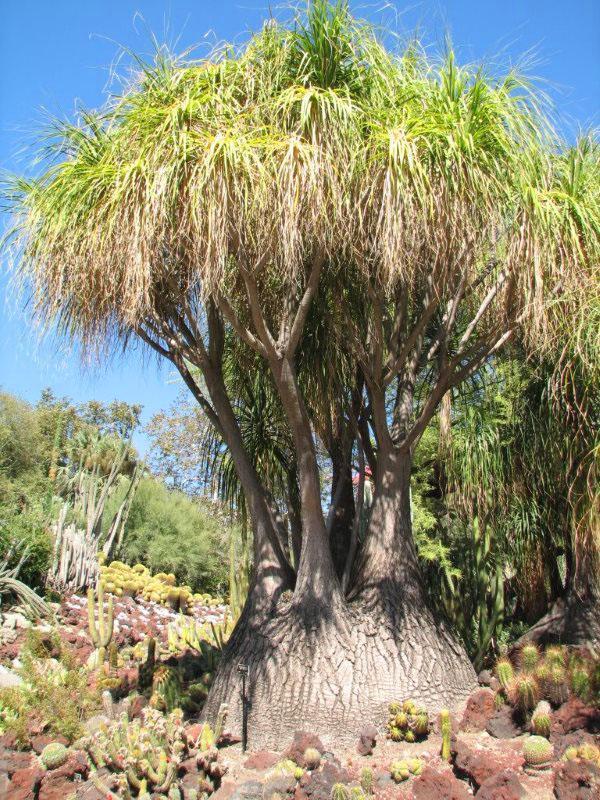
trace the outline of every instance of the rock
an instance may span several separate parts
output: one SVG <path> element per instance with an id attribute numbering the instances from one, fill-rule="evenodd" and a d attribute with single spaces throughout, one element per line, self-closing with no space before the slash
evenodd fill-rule
<path id="1" fill-rule="evenodd" d="M 18 770 L 26 769 L 34 764 L 30 753 L 11 750 L 3 748 L 0 751 L 0 774 L 6 774 L 10 777 Z"/>
<path id="2" fill-rule="evenodd" d="M 480 800 L 521 800 L 525 795 L 525 790 L 515 772 L 510 770 L 505 770 L 485 780 L 479 789 L 476 796 Z"/>
<path id="3" fill-rule="evenodd" d="M 367 725 L 360 731 L 358 744 L 357 745 L 357 752 L 362 756 L 371 755 L 375 746 L 377 737 L 377 730 L 375 726 L 371 725 Z"/>
<path id="4" fill-rule="evenodd" d="M 557 800 L 598 800 L 600 796 L 600 768 L 591 762 L 580 760 L 574 760 L 561 763 L 555 775 L 555 782 L 554 793 Z"/>
<path id="5" fill-rule="evenodd" d="M 211 800 L 229 800 L 232 794 L 235 789 L 235 784 L 231 781 L 224 781 L 216 792 L 211 795 Z"/>
<path id="6" fill-rule="evenodd" d="M 469 698 L 460 725 L 460 730 L 467 732 L 478 732 L 484 730 L 496 712 L 494 701 L 494 694 L 489 688 L 484 688 L 474 692 Z"/>
<path id="7" fill-rule="evenodd" d="M 136 695 L 131 698 L 128 708 L 128 716 L 130 720 L 141 718 L 142 712 L 144 708 L 148 705 L 148 700 L 145 696 L 141 695 Z"/>
<path id="8" fill-rule="evenodd" d="M 312 800 L 330 800 L 331 790 L 335 783 L 342 783 L 347 784 L 350 780 L 350 776 L 347 771 L 333 761 L 327 761 L 320 770 L 314 772 L 309 774 L 305 774 L 301 780 L 301 788 L 303 793 Z"/>
<path id="9" fill-rule="evenodd" d="M 65 737 L 58 735 L 55 736 L 42 734 L 42 735 L 31 737 L 31 746 L 35 753 L 39 755 L 41 753 L 45 746 L 54 742 L 60 743 L 68 746 L 69 742 Z"/>
<path id="10" fill-rule="evenodd" d="M 587 706 L 577 697 L 572 697 L 556 711 L 552 714 L 552 731 L 565 734 L 576 730 L 583 729 L 592 732 L 600 732 L 600 709 Z"/>
<path id="11" fill-rule="evenodd" d="M 280 776 L 275 776 L 267 781 L 264 785 L 262 794 L 263 800 L 277 800 L 293 793 L 296 783 L 294 776 L 286 775 L 282 775 Z"/>
<path id="12" fill-rule="evenodd" d="M 499 739 L 511 739 L 519 735 L 523 732 L 521 727 L 517 724 L 513 717 L 512 710 L 509 706 L 504 706 L 493 714 L 484 729 L 493 737 Z"/>
<path id="13" fill-rule="evenodd" d="M 250 756 L 244 763 L 244 767 L 249 770 L 264 771 L 274 766 L 280 759 L 278 754 L 270 751 L 258 751 Z"/>
<path id="14" fill-rule="evenodd" d="M 23 682 L 22 678 L 17 674 L 8 668 L 0 664 L 0 689 L 10 688 L 20 686 Z"/>
<path id="15" fill-rule="evenodd" d="M 248 781 L 237 786 L 229 796 L 230 800 L 262 800 L 263 785 L 258 781 Z"/>
<path id="16" fill-rule="evenodd" d="M 0 772 L 0 798 L 9 798 L 10 779 L 8 774 Z"/>
<path id="17" fill-rule="evenodd" d="M 284 754 L 284 758 L 288 758 L 296 762 L 297 764 L 302 765 L 304 752 L 309 748 L 313 748 L 319 751 L 320 754 L 324 754 L 325 748 L 320 739 L 316 735 L 301 731 L 296 731 L 291 744 Z"/>
<path id="18" fill-rule="evenodd" d="M 438 771 L 428 765 L 423 771 L 421 775 L 414 780 L 412 788 L 414 800 L 471 800 L 472 796 L 469 792 L 465 784 L 456 778 L 450 770 Z"/>
<path id="19" fill-rule="evenodd" d="M 64 765 L 52 771 L 52 775 L 71 780 L 76 779 L 87 779 L 90 769 L 90 765 L 86 753 L 80 750 L 76 750 L 69 753 L 68 758 Z"/>
<path id="20" fill-rule="evenodd" d="M 37 763 L 27 768 L 15 771 L 12 777 L 8 796 L 13 800 L 37 800 L 40 785 L 46 773 L 44 769 Z"/>
<path id="21" fill-rule="evenodd" d="M 65 800 L 75 792 L 76 786 L 70 779 L 64 776 L 58 775 L 54 772 L 50 772 L 43 779 L 40 787 L 37 800 Z"/>
<path id="22" fill-rule="evenodd" d="M 477 677 L 479 685 L 482 686 L 489 687 L 493 676 L 490 670 L 482 670 Z"/>
<path id="23" fill-rule="evenodd" d="M 490 778 L 505 770 L 519 770 L 525 762 L 521 753 L 511 749 L 496 751 L 482 749 L 469 746 L 462 740 L 458 738 L 456 746 L 455 768 L 471 780 L 477 788 Z"/>

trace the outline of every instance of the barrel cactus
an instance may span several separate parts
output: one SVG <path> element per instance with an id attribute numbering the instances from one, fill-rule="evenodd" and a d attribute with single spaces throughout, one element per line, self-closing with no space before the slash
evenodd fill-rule
<path id="1" fill-rule="evenodd" d="M 526 739 L 523 745 L 523 753 L 526 767 L 530 770 L 537 770 L 544 769 L 550 766 L 554 755 L 554 749 L 552 744 L 543 737 L 534 735 Z"/>
<path id="2" fill-rule="evenodd" d="M 410 770 L 407 762 L 403 760 L 394 762 L 390 765 L 390 773 L 393 780 L 397 783 L 402 782 L 406 780 L 410 777 Z"/>
<path id="3" fill-rule="evenodd" d="M 534 671 L 537 666 L 540 659 L 540 654 L 538 648 L 532 644 L 527 644 L 522 647 L 520 654 L 520 667 L 523 672 L 530 673 Z"/>
<path id="4" fill-rule="evenodd" d="M 537 705 L 533 713 L 531 721 L 531 728 L 533 733 L 539 736 L 542 736 L 548 739 L 550 737 L 551 723 L 551 709 L 550 704 L 545 701 L 540 701 Z"/>
<path id="5" fill-rule="evenodd" d="M 43 766 L 48 770 L 53 770 L 65 764 L 68 758 L 68 750 L 63 743 L 53 742 L 44 747 L 40 755 L 40 760 Z"/>
<path id="6" fill-rule="evenodd" d="M 503 658 L 496 663 L 495 671 L 499 682 L 503 689 L 508 689 L 512 682 L 514 677 L 514 671 L 513 666 L 509 659 Z"/>
<path id="7" fill-rule="evenodd" d="M 320 764 L 321 759 L 321 755 L 316 748 L 307 748 L 303 754 L 303 758 L 304 766 L 310 770 L 314 770 L 318 768 Z"/>
<path id="8" fill-rule="evenodd" d="M 510 690 L 510 697 L 513 705 L 523 713 L 531 712 L 536 706 L 540 698 L 540 692 L 538 684 L 533 676 L 525 674 L 519 674 L 515 679 Z"/>

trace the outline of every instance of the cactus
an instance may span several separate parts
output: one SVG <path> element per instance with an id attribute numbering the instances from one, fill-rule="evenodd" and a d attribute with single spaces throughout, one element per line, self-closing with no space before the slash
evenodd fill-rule
<path id="1" fill-rule="evenodd" d="M 551 743 L 543 737 L 534 735 L 525 740 L 523 747 L 523 753 L 527 767 L 534 770 L 547 768 L 554 757 L 554 749 Z"/>
<path id="2" fill-rule="evenodd" d="M 533 676 L 524 674 L 519 674 L 510 688 L 511 698 L 514 706 L 523 713 L 531 712 L 536 706 L 540 698 L 540 693 L 538 684 Z"/>
<path id="3" fill-rule="evenodd" d="M 402 705 L 402 710 L 407 714 L 412 715 L 416 714 L 417 710 L 415 703 L 411 700 L 405 700 Z"/>
<path id="4" fill-rule="evenodd" d="M 347 788 L 344 784 L 340 783 L 336 783 L 332 786 L 331 793 L 331 800 L 350 800 L 350 796 L 349 792 Z"/>
<path id="5" fill-rule="evenodd" d="M 508 659 L 504 658 L 499 660 L 496 664 L 495 671 L 499 682 L 503 689 L 508 689 L 512 682 L 514 677 L 514 672 L 512 664 Z"/>
<path id="6" fill-rule="evenodd" d="M 587 744 L 583 743 L 578 749 L 578 757 L 584 760 L 590 761 L 600 766 L 600 749 L 596 746 L 592 744 Z"/>
<path id="7" fill-rule="evenodd" d="M 441 754 L 441 758 L 445 761 L 450 761 L 451 755 L 451 740 L 452 726 L 450 713 L 446 708 L 440 712 L 439 719 L 441 733 L 442 737 Z"/>
<path id="8" fill-rule="evenodd" d="M 504 695 L 500 692 L 496 692 L 494 698 L 494 706 L 496 710 L 497 710 L 501 709 L 504 705 L 505 704 L 505 700 Z"/>
<path id="9" fill-rule="evenodd" d="M 417 776 L 421 774 L 423 769 L 423 761 L 419 758 L 411 758 L 413 759 L 408 759 L 407 763 L 410 771 L 413 775 Z"/>
<path id="10" fill-rule="evenodd" d="M 301 780 L 304 774 L 304 770 L 301 767 L 297 766 L 294 770 L 294 774 L 293 772 L 294 777 L 297 781 Z"/>
<path id="11" fill-rule="evenodd" d="M 566 671 L 562 664 L 557 663 L 550 665 L 548 676 L 543 685 L 546 697 L 555 706 L 559 706 L 568 699 L 568 687 Z"/>
<path id="12" fill-rule="evenodd" d="M 111 720 L 115 717 L 114 709 L 114 704 L 112 695 L 109 690 L 104 690 L 101 697 L 103 710 L 106 717 Z"/>
<path id="13" fill-rule="evenodd" d="M 360 779 L 360 784 L 364 792 L 369 795 L 373 793 L 373 786 L 374 778 L 373 771 L 370 767 L 366 767 L 361 770 Z"/>
<path id="14" fill-rule="evenodd" d="M 590 698 L 591 692 L 591 683 L 590 676 L 585 666 L 581 665 L 573 666 L 571 673 L 571 688 L 574 694 L 582 700 L 587 702 Z"/>
<path id="15" fill-rule="evenodd" d="M 100 665 L 104 662 L 106 649 L 112 639 L 114 618 L 113 615 L 113 599 L 109 594 L 106 620 L 104 614 L 104 585 L 100 580 L 97 587 L 98 607 L 97 611 L 98 621 L 96 625 L 95 614 L 95 593 L 91 587 L 88 591 L 88 625 L 91 639 L 96 649 L 97 655 L 97 664 Z"/>
<path id="16" fill-rule="evenodd" d="M 182 695 L 182 688 L 180 675 L 176 669 L 164 665 L 157 668 L 154 672 L 152 684 L 152 691 L 151 704 L 158 708 L 171 712 L 176 708 L 181 707 Z"/>
<path id="17" fill-rule="evenodd" d="M 318 768 L 320 764 L 321 759 L 321 755 L 316 748 L 307 748 L 303 755 L 304 764 L 306 768 L 310 770 L 314 770 Z"/>
<path id="18" fill-rule="evenodd" d="M 404 737 L 404 738 L 407 743 L 413 743 L 416 741 L 416 737 L 415 732 L 409 729 L 405 732 Z"/>
<path id="19" fill-rule="evenodd" d="M 389 704 L 389 712 L 390 716 L 394 716 L 400 712 L 401 710 L 401 706 L 399 702 L 395 701 L 393 701 L 393 702 Z"/>
<path id="20" fill-rule="evenodd" d="M 429 718 L 426 709 L 417 707 L 414 702 L 407 700 L 401 705 L 395 702 L 389 705 L 390 714 L 387 725 L 387 736 L 394 741 L 403 741 L 412 742 L 427 736 L 429 731 Z"/>
<path id="21" fill-rule="evenodd" d="M 53 770 L 65 764 L 68 758 L 68 749 L 62 743 L 54 742 L 44 747 L 40 755 L 40 760 L 43 766 L 48 770 Z"/>
<path id="22" fill-rule="evenodd" d="M 145 663 L 140 666 L 138 674 L 138 684 L 140 691 L 144 691 L 152 686 L 156 660 L 156 640 L 150 636 L 147 641 L 147 654 Z"/>
<path id="23" fill-rule="evenodd" d="M 563 667 L 566 665 L 566 661 L 567 653 L 565 648 L 560 645 L 553 645 L 546 648 L 544 655 L 545 662 L 551 667 L 557 665 Z"/>
<path id="24" fill-rule="evenodd" d="M 108 658 L 109 666 L 110 670 L 114 672 L 118 671 L 118 648 L 115 642 L 111 642 L 109 646 Z"/>
<path id="25" fill-rule="evenodd" d="M 390 773 L 393 780 L 397 783 L 402 782 L 406 780 L 410 777 L 410 770 L 407 761 L 402 760 L 402 761 L 393 762 L 390 766 Z"/>
<path id="26" fill-rule="evenodd" d="M 538 648 L 532 644 L 525 644 L 521 650 L 520 655 L 520 666 L 522 671 L 526 673 L 533 673 L 539 662 L 540 658 L 540 654 Z"/>
<path id="27" fill-rule="evenodd" d="M 538 712 L 534 712 L 531 723 L 531 727 L 534 734 L 548 739 L 550 737 L 551 727 L 551 717 L 549 713 Z"/>
<path id="28" fill-rule="evenodd" d="M 578 748 L 575 746 L 569 746 L 565 751 L 563 755 L 563 760 L 574 760 L 578 758 Z"/>

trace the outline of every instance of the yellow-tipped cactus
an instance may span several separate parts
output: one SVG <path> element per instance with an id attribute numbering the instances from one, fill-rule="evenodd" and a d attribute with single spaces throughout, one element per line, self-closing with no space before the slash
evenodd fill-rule
<path id="1" fill-rule="evenodd" d="M 449 710 L 443 709 L 440 713 L 439 717 L 441 736 L 442 734 L 441 757 L 444 761 L 450 761 L 451 755 L 451 744 L 452 724 Z"/>
<path id="2" fill-rule="evenodd" d="M 103 663 L 105 659 L 106 648 L 112 639 L 114 618 L 113 613 L 113 603 L 112 596 L 108 596 L 108 603 L 106 619 L 104 613 L 104 587 L 102 581 L 99 580 L 97 590 L 98 601 L 97 606 L 97 612 L 98 620 L 96 624 L 96 614 L 95 593 L 91 587 L 88 591 L 88 625 L 91 638 L 97 652 L 97 664 L 99 665 Z"/>

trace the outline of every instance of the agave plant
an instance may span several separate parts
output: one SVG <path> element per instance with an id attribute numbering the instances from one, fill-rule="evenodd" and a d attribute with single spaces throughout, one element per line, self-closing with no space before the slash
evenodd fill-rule
<path id="1" fill-rule="evenodd" d="M 9 548 L 4 558 L 0 563 L 0 607 L 5 596 L 16 596 L 33 617 L 46 617 L 50 615 L 51 609 L 43 599 L 32 589 L 17 578 L 29 555 L 28 547 L 23 548 L 16 566 L 10 568 L 10 564 L 17 552 L 17 546 L 14 542 Z"/>

